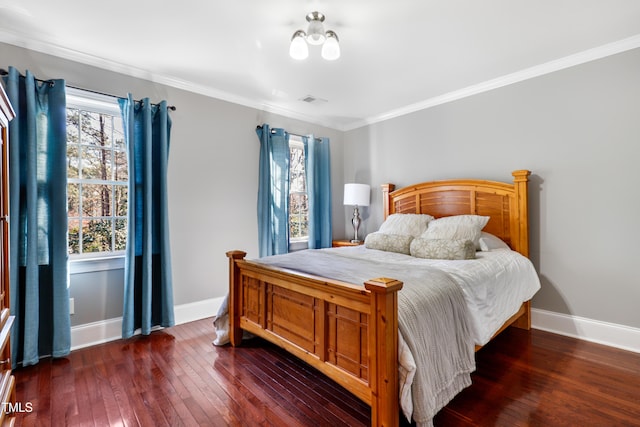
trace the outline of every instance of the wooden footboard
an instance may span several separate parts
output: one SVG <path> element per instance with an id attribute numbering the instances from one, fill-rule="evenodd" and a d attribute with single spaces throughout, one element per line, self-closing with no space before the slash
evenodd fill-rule
<path id="1" fill-rule="evenodd" d="M 245 252 L 232 251 L 227 253 L 230 264 L 230 337 L 232 345 L 239 346 L 244 330 L 276 344 L 303 360 L 340 384 L 371 406 L 372 426 L 397 426 L 399 421 L 398 384 L 398 332 L 397 293 L 402 287 L 402 282 L 384 277 L 365 282 L 364 287 L 318 277 L 285 271 L 244 260 Z"/>

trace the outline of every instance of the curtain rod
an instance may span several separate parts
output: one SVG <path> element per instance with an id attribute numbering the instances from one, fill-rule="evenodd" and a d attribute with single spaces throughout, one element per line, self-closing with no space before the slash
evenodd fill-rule
<path id="1" fill-rule="evenodd" d="M 75 86 L 69 85 L 65 85 L 67 87 L 88 92 L 96 94 L 110 97 L 115 98 L 123 98 L 123 97 L 107 93 L 89 89 L 82 88 Z M 51 87 L 55 84 L 55 80 L 44 80 L 36 78 L 34 79 L 38 81 L 44 83 L 48 83 Z M 7 70 L 3 69 L 0 69 L 0 76 L 4 76 L 9 74 Z M 172 111 L 176 110 L 176 106 L 171 105 L 166 107 Z M 157 105 L 159 104 L 153 103 L 151 105 Z M 135 102 L 140 102 L 139 100 Z"/>
<path id="2" fill-rule="evenodd" d="M 305 135 L 301 135 L 289 132 L 287 132 L 291 135 L 293 135 L 301 138 L 306 137 Z M 271 128 L 270 131 L 271 135 L 272 134 L 276 132 L 275 128 Z M 262 125 L 258 125 L 257 124 L 256 129 L 262 129 L 263 127 Z M 317 141 L 319 140 L 323 140 L 321 139 L 323 138 L 317 137 L 313 139 Z"/>

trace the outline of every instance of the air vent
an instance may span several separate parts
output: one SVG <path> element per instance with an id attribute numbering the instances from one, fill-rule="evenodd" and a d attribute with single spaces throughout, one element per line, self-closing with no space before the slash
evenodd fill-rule
<path id="1" fill-rule="evenodd" d="M 312 95 L 307 95 L 299 99 L 300 101 L 305 102 L 311 104 L 322 104 L 328 102 L 326 99 L 319 98 Z"/>

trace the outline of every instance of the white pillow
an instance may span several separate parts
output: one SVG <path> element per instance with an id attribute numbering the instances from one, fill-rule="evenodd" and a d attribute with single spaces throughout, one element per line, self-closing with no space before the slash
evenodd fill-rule
<path id="1" fill-rule="evenodd" d="M 424 233 L 429 222 L 435 218 L 433 216 L 425 214 L 401 214 L 398 213 L 389 215 L 380 227 L 378 231 L 382 233 L 401 235 L 410 235 L 414 237 L 417 237 Z"/>
<path id="2" fill-rule="evenodd" d="M 486 232 L 482 232 L 479 241 L 481 251 L 489 251 L 497 249 L 511 249 L 505 242 L 496 236 L 492 234 Z"/>
<path id="3" fill-rule="evenodd" d="M 457 216 L 442 217 L 429 222 L 427 230 L 419 237 L 429 239 L 471 240 L 478 251 L 480 249 L 479 242 L 481 235 L 481 231 L 491 218 L 487 216 L 469 215 L 455 215 Z"/>

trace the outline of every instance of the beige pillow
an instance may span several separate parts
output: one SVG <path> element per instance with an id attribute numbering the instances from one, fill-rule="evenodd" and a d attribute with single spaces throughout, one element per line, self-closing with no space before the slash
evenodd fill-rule
<path id="1" fill-rule="evenodd" d="M 476 251 L 475 247 L 472 241 L 468 240 L 453 239 L 428 239 L 419 237 L 414 239 L 410 245 L 410 254 L 415 257 L 433 259 L 460 260 L 475 259 Z"/>
<path id="2" fill-rule="evenodd" d="M 375 232 L 367 235 L 365 239 L 365 247 L 371 249 L 375 249 L 384 251 L 400 253 L 409 255 L 410 251 L 410 245 L 414 237 L 409 235 L 383 233 L 379 232 Z"/>
<path id="3" fill-rule="evenodd" d="M 417 237 L 424 233 L 429 222 L 435 218 L 433 216 L 425 214 L 397 214 L 390 214 L 380 227 L 378 231 L 382 233 L 402 235 L 410 235 L 414 237 Z"/>
<path id="4" fill-rule="evenodd" d="M 455 215 L 457 216 L 442 217 L 429 222 L 427 229 L 420 237 L 431 239 L 468 240 L 472 241 L 476 250 L 480 250 L 479 241 L 482 230 L 489 220 L 489 216 L 467 215 Z"/>

